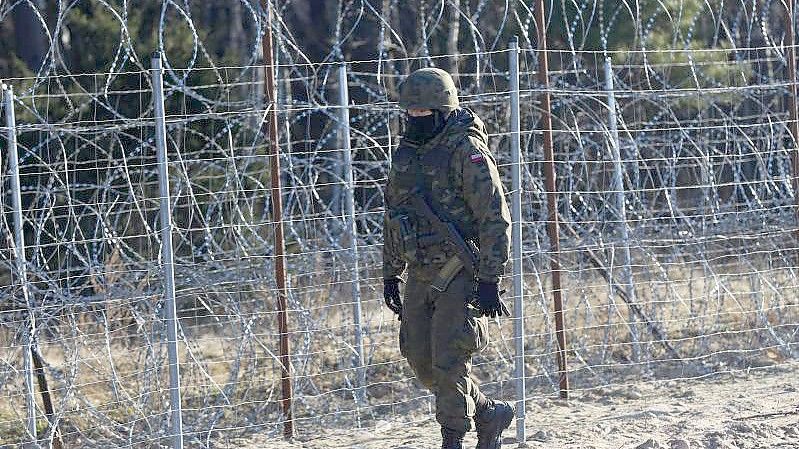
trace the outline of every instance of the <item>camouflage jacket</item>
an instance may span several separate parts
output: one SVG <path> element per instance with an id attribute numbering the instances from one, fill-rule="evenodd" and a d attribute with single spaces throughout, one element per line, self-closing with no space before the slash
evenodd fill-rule
<path id="1" fill-rule="evenodd" d="M 408 264 L 425 265 L 431 254 L 446 252 L 448 256 L 454 254 L 443 240 L 443 236 L 437 235 L 422 213 L 414 209 L 410 196 L 420 187 L 427 193 L 431 206 L 441 219 L 453 223 L 465 239 L 471 239 L 479 246 L 478 280 L 497 283 L 503 274 L 509 255 L 510 229 L 511 220 L 495 160 L 488 149 L 488 140 L 484 125 L 474 113 L 466 109 L 458 109 L 452 113 L 440 134 L 425 144 L 417 146 L 403 140 L 392 155 L 392 165 L 384 192 L 386 208 L 384 222 L 383 279 L 400 278 Z"/>

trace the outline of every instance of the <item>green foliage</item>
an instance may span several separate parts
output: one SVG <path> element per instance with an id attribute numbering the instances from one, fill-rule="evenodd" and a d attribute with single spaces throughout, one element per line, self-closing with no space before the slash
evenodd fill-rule
<path id="1" fill-rule="evenodd" d="M 721 89 L 713 93 L 713 100 L 716 105 L 730 104 L 736 100 L 734 94 L 723 92 L 725 88 L 751 84 L 754 70 L 750 63 L 734 62 L 731 42 L 718 37 L 718 22 L 738 5 L 717 5 L 701 0 L 647 0 L 633 3 L 621 0 L 599 0 L 596 10 L 578 9 L 578 4 L 563 0 L 552 4 L 553 17 L 549 30 L 550 47 L 563 49 L 572 48 L 593 51 L 607 50 L 615 67 L 626 67 L 626 78 L 642 80 L 647 89 L 690 93 L 674 100 L 675 109 L 688 116 L 708 106 L 707 99 L 695 91 L 706 89 Z M 601 67 L 602 61 L 598 57 L 596 63 Z M 647 50 L 645 56 L 639 50 Z M 557 70 L 558 60 L 553 65 Z"/>
<path id="2" fill-rule="evenodd" d="M 125 156 L 133 166 L 151 167 L 147 170 L 131 169 L 130 181 L 141 197 L 158 198 L 152 171 L 155 161 L 152 126 L 142 124 L 131 128 L 124 126 L 125 121 L 152 120 L 152 103 L 149 68 L 153 50 L 164 50 L 166 65 L 175 71 L 165 71 L 164 77 L 167 90 L 184 76 L 184 69 L 190 66 L 206 68 L 216 64 L 240 65 L 245 49 L 227 44 L 225 27 L 208 27 L 192 16 L 191 23 L 173 7 L 167 9 L 163 36 L 159 34 L 162 10 L 160 1 L 143 0 L 98 2 L 90 0 L 70 3 L 58 23 L 47 23 L 51 33 L 55 33 L 56 58 L 49 57 L 44 78 L 33 79 L 37 67 L 27 67 L 15 54 L 25 43 L 15 41 L 13 27 L 0 27 L 0 54 L 12 56 L 0 57 L 0 74 L 27 79 L 13 81 L 20 102 L 16 108 L 18 124 L 68 124 L 64 129 L 22 130 L 18 137 L 23 159 L 21 182 L 28 186 L 49 186 L 54 175 L 42 166 L 67 167 L 69 184 L 76 186 L 104 185 L 111 188 L 69 188 L 69 198 L 58 184 L 54 193 L 30 191 L 22 196 L 25 209 L 53 212 L 40 225 L 44 231 L 39 237 L 44 250 L 41 256 L 55 266 L 69 266 L 68 253 L 57 249 L 73 233 L 90 238 L 102 232 L 92 211 L 80 211 L 81 205 L 111 202 L 129 197 L 128 185 L 120 179 L 117 168 Z M 209 112 L 224 113 L 229 109 L 219 99 L 233 102 L 244 100 L 247 90 L 226 91 L 220 84 L 231 81 L 210 70 L 194 70 L 184 82 L 191 86 L 210 86 L 195 90 L 211 102 L 173 89 L 165 100 L 167 114 L 192 117 Z M 169 149 L 205 161 L 221 160 L 228 150 L 224 123 L 214 118 L 169 127 Z M 197 162 L 186 165 L 186 179 L 197 194 L 204 195 L 223 190 L 228 168 L 222 164 Z M 152 224 L 156 219 L 156 214 L 147 212 L 144 217 L 129 216 L 122 236 L 138 254 L 147 254 L 152 248 L 147 240 L 132 237 L 146 234 L 143 220 Z M 187 227 L 196 227 L 210 205 L 179 202 L 174 209 L 175 221 Z M 76 221 L 70 219 L 69 209 L 76 207 L 86 218 Z M 217 1 L 206 2 L 195 1 L 193 7 L 196 12 Z M 213 52 L 210 61 L 199 47 L 200 42 Z M 217 42 L 208 45 L 209 30 L 214 30 Z M 103 254 L 103 249 L 85 248 L 88 254 Z M 179 189 L 184 178 L 177 174 L 173 183 Z M 9 14 L 2 21 L 13 25 L 14 14 Z M 87 128 L 76 133 L 75 126 Z M 87 246 L 105 244 L 89 242 Z M 204 236 L 198 234 L 200 245 Z"/>

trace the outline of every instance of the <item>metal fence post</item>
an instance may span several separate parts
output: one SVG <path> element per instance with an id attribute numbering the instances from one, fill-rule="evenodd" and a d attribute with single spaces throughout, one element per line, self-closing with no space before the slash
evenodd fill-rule
<path id="1" fill-rule="evenodd" d="M 790 122 L 789 129 L 790 134 L 794 148 L 792 155 L 793 181 L 794 194 L 796 199 L 797 204 L 799 204 L 799 111 L 797 103 L 797 86 L 796 49 L 795 22 L 796 0 L 788 0 L 786 4 L 786 21 L 787 41 L 788 47 L 786 52 L 788 77 L 788 89 L 789 91 L 788 102 Z M 799 208 L 797 208 L 797 217 L 799 217 Z"/>
<path id="2" fill-rule="evenodd" d="M 270 196 L 274 227 L 275 280 L 278 292 L 277 297 L 279 344 L 279 356 L 281 364 L 281 388 L 282 392 L 281 405 L 284 417 L 284 437 L 290 440 L 294 435 L 294 424 L 292 408 L 293 396 L 292 392 L 290 350 L 288 326 L 288 289 L 286 279 L 286 264 L 281 181 L 277 116 L 277 100 L 275 78 L 275 64 L 273 56 L 272 28 L 272 16 L 273 12 L 270 0 L 260 0 L 266 18 L 265 35 L 262 40 L 262 48 L 265 74 L 264 83 L 267 106 L 267 119 L 264 124 L 264 134 L 270 137 L 270 177 L 271 189 Z"/>
<path id="3" fill-rule="evenodd" d="M 17 275 L 27 313 L 28 322 L 23 324 L 25 329 L 23 335 L 25 347 L 23 351 L 23 365 L 27 414 L 26 425 L 31 445 L 38 448 L 36 420 L 36 409 L 34 380 L 33 349 L 36 327 L 33 305 L 31 301 L 27 277 L 27 266 L 23 226 L 17 138 L 13 86 L 2 84 L 6 124 L 9 160 L 9 169 L 11 173 L 11 189 L 13 209 L 14 237 L 14 246 Z"/>
<path id="4" fill-rule="evenodd" d="M 525 420 L 525 408 L 526 400 L 525 377 L 524 312 L 523 261 L 522 240 L 521 175 L 521 161 L 519 67 L 518 37 L 514 37 L 509 44 L 510 110 L 510 120 L 512 191 L 511 205 L 512 225 L 513 292 L 514 296 L 514 315 L 515 364 L 517 412 L 517 442 L 521 444 L 526 441 Z"/>
<path id="5" fill-rule="evenodd" d="M 620 142 L 617 121 L 617 113 L 612 66 L 610 57 L 606 57 L 604 61 L 604 68 L 605 86 L 607 93 L 608 118 L 611 142 L 610 146 L 611 156 L 613 160 L 614 172 L 613 178 L 614 182 L 613 188 L 615 199 L 617 215 L 619 221 L 618 225 L 622 242 L 622 280 L 627 296 L 632 304 L 637 304 L 632 272 L 629 236 L 629 229 L 627 221 L 623 168 L 620 151 Z M 629 314 L 629 325 L 632 348 L 632 359 L 636 361 L 640 360 L 640 340 L 635 312 L 630 307 Z"/>
<path id="6" fill-rule="evenodd" d="M 551 102 L 549 86 L 546 22 L 544 0 L 537 0 L 535 16 L 536 23 L 538 44 L 538 80 L 542 90 L 541 98 L 543 146 L 544 152 L 544 168 L 548 215 L 547 230 L 550 243 L 552 280 L 553 284 L 553 297 L 557 343 L 558 347 L 557 357 L 559 373 L 559 386 L 560 398 L 567 399 L 569 388 L 566 353 L 566 339 L 563 316 L 559 232 L 558 199 L 552 132 Z"/>
<path id="7" fill-rule="evenodd" d="M 167 322 L 167 340 L 169 367 L 171 421 L 173 444 L 173 449 L 183 449 L 182 414 L 179 371 L 179 363 L 177 345 L 177 327 L 174 278 L 174 263 L 172 250 L 172 227 L 166 144 L 166 135 L 162 63 L 160 53 L 156 52 L 152 56 L 151 72 L 155 113 L 155 122 L 160 200 L 160 209 L 163 273 L 165 290 L 164 299 Z"/>
<path id="8" fill-rule="evenodd" d="M 354 333 L 355 347 L 357 351 L 355 364 L 357 372 L 357 391 L 356 398 L 359 403 L 365 400 L 366 375 L 362 324 L 361 319 L 362 311 L 357 240 L 357 227 L 355 219 L 355 211 L 354 194 L 355 188 L 350 131 L 349 98 L 346 64 L 340 64 L 338 76 L 339 80 L 340 132 L 345 179 L 345 198 L 346 230 L 350 246 L 349 251 L 353 272 L 352 283 L 352 298 L 354 322 L 355 328 Z"/>

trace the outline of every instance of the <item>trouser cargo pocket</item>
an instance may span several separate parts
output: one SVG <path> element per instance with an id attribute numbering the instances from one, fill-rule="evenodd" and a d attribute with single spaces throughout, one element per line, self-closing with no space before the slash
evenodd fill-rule
<path id="1" fill-rule="evenodd" d="M 489 339 L 487 325 L 487 319 L 483 317 L 478 309 L 470 304 L 465 305 L 464 320 L 462 326 L 462 330 L 456 341 L 452 344 L 464 355 L 470 355 L 483 350 L 489 345 Z"/>
<path id="2" fill-rule="evenodd" d="M 473 343 L 473 352 L 480 352 L 487 348 L 489 342 L 488 325 L 487 318 L 482 316 L 480 310 L 468 303 L 467 307 L 465 329 Z"/>

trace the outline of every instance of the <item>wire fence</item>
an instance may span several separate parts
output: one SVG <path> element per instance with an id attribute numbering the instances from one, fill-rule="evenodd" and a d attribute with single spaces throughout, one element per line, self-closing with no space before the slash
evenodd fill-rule
<path id="1" fill-rule="evenodd" d="M 156 447 L 174 444 L 176 421 L 188 447 L 226 447 L 229 441 L 256 433 L 279 437 L 286 427 L 281 337 L 287 340 L 294 431 L 416 423 L 430 419 L 433 402 L 398 351 L 396 318 L 383 306 L 381 274 L 383 186 L 401 131 L 402 112 L 393 101 L 395 88 L 407 68 L 455 60 L 461 102 L 485 120 L 510 203 L 516 207 L 514 257 L 504 280 L 514 317 L 491 324 L 492 345 L 475 357 L 475 371 L 488 394 L 526 403 L 562 391 L 566 374 L 571 394 L 640 382 L 698 378 L 795 362 L 798 350 L 796 161 L 796 79 L 790 57 L 797 47 L 776 39 L 707 48 L 586 50 L 572 42 L 569 50 L 537 51 L 526 33 L 516 49 L 493 48 L 458 54 L 313 63 L 295 57 L 284 40 L 276 53 L 277 102 L 264 101 L 263 65 L 176 69 L 165 58 L 163 70 L 129 69 L 90 74 L 55 73 L 10 80 L 5 95 L 1 162 L 3 239 L 0 258 L 0 443 L 69 447 Z M 271 144 L 278 144 L 287 285 L 287 334 L 278 331 L 279 299 Z M 561 294 L 565 347 L 558 348 L 553 293 Z M 278 114 L 278 142 L 263 131 L 271 112 Z M 551 239 L 549 204 L 557 211 L 558 248 Z M 542 55 L 549 59 L 548 86 L 539 82 Z M 547 189 L 547 166 L 553 167 L 554 189 Z M 546 158 L 546 135 L 551 136 L 553 160 Z"/>

